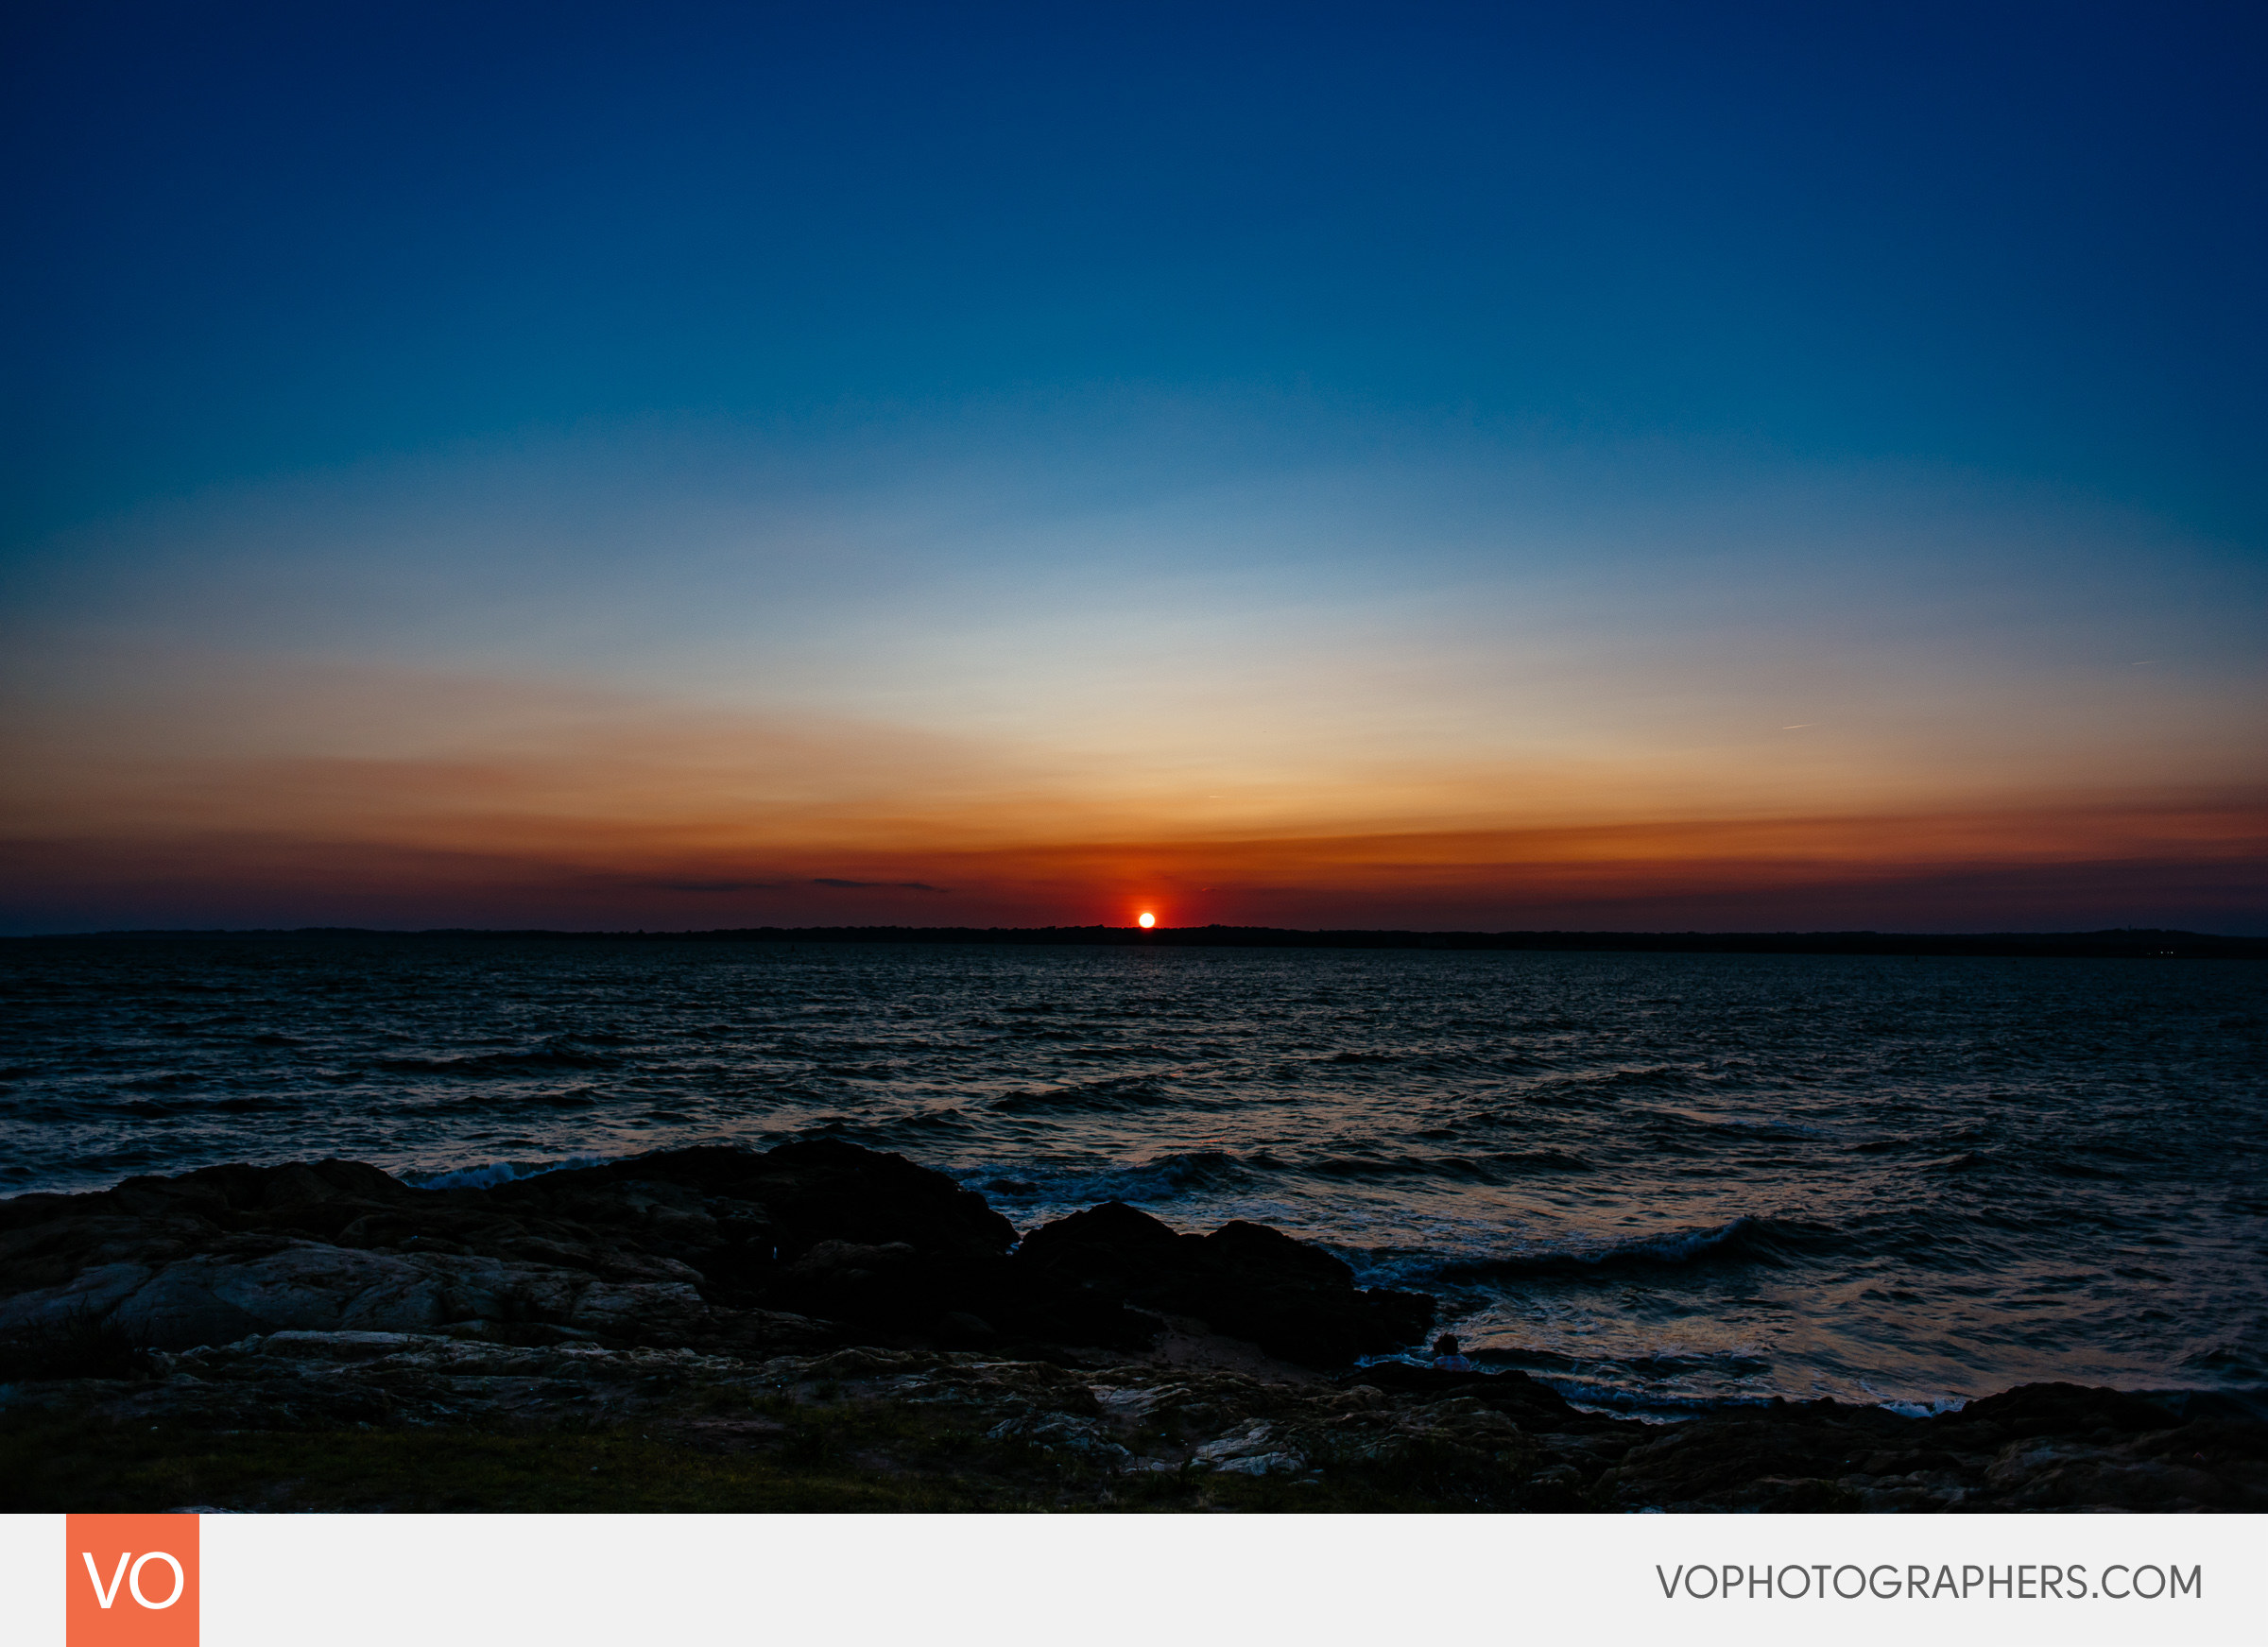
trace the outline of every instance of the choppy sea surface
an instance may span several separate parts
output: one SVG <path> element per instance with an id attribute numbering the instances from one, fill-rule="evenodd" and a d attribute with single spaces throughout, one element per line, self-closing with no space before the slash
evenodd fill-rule
<path id="1" fill-rule="evenodd" d="M 222 1161 L 350 1157 L 426 1181 L 478 1182 L 685 1143 L 833 1135 L 906 1155 L 975 1186 L 1022 1227 L 1117 1196 L 1185 1229 L 1252 1218 L 1331 1246 L 1370 1282 L 1432 1290 L 1482 1364 L 1529 1370 L 1578 1399 L 1649 1413 L 1777 1395 L 1933 1405 L 2043 1378 L 2147 1389 L 2268 1386 L 2268 966 L 2243 962 L 764 944 L 420 937 L 253 937 L 0 942 L 0 1192 L 93 1187 Z"/>

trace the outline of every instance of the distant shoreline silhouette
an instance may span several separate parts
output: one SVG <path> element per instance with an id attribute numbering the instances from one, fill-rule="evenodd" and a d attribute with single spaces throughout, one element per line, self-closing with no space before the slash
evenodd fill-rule
<path id="1" fill-rule="evenodd" d="M 1073 945 L 1121 947 L 1498 951 L 1599 952 L 2095 958 L 2268 959 L 2268 937 L 2225 935 L 2159 929 L 2118 929 L 2062 933 L 1913 934 L 1868 932 L 1707 933 L 1522 931 L 1310 930 L 1214 925 L 1199 927 L 1067 926 L 1015 928 L 870 926 L 766 927 L 661 932 L 444 928 L 400 931 L 354 928 L 140 930 L 11 937 L 0 942 L 67 943 L 138 938 L 285 938 L 307 941 L 394 941 L 423 939 L 746 943 Z"/>

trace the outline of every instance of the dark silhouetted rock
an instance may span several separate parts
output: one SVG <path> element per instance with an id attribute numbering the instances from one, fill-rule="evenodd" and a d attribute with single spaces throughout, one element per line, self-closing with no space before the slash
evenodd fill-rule
<path id="1" fill-rule="evenodd" d="M 1966 1404 L 1959 1412 L 1932 1421 L 1941 1427 L 1990 1425 L 2009 1440 L 2105 1431 L 2117 1434 L 2135 1434 L 2166 1428 L 2167 1409 L 2144 1398 L 2105 1389 L 2052 1382 L 2024 1385 Z"/>
<path id="2" fill-rule="evenodd" d="M 1120 1201 L 1108 1202 L 1044 1226 L 1026 1235 L 1016 1256 L 1021 1266 L 1081 1288 L 1130 1295 L 1185 1266 L 1183 1237 L 1163 1223 Z"/>
<path id="3" fill-rule="evenodd" d="M 1607 1484 L 1612 1508 L 1681 1507 L 1785 1509 L 1861 1508 L 1855 1498 L 1846 1502 L 1831 1492 L 1799 1490 L 1798 1483 L 1834 1481 L 1859 1472 L 1869 1454 L 1879 1450 L 1882 1436 L 1797 1406 L 1785 1413 L 1711 1415 L 1668 1427 L 1626 1454 Z M 1744 1493 L 1763 1482 L 1761 1498 L 1725 1497 Z"/>
<path id="4" fill-rule="evenodd" d="M 778 1228 L 783 1255 L 796 1253 L 827 1239 L 871 1245 L 904 1243 L 926 1254 L 979 1259 L 1004 1257 L 1016 1241 L 1015 1227 L 978 1193 L 897 1155 L 867 1150 L 832 1139 L 782 1145 L 755 1159 L 757 1169 L 735 1192 L 765 1207 Z"/>
<path id="5" fill-rule="evenodd" d="M 1199 1317 L 1220 1332 L 1249 1340 L 1272 1355 L 1314 1365 L 1341 1365 L 1362 1354 L 1396 1350 L 1421 1337 L 1433 1318 L 1433 1299 L 1422 1295 L 1356 1288 L 1349 1266 L 1329 1253 L 1262 1226 L 1236 1221 L 1207 1236 L 1183 1235 L 1125 1204 L 1113 1201 L 1032 1231 L 1017 1253 L 1018 1266 L 1090 1296 L 1122 1301 L 1140 1309 Z"/>
<path id="6" fill-rule="evenodd" d="M 767 1318 L 786 1322 L 784 1342 L 810 1343 L 819 1317 L 884 1342 L 976 1339 L 971 1320 L 995 1337 L 1125 1348 L 1148 1342 L 1158 1322 L 1010 1267 L 1014 1228 L 971 1191 L 900 1157 L 823 1140 L 757 1154 L 720 1146 L 680 1150 L 475 1189 L 417 1190 L 367 1164 L 335 1161 L 214 1168 L 171 1178 L 137 1178 L 96 1195 L 28 1195 L 0 1204 L 0 1338 L 15 1328 L 56 1341 L 61 1321 L 107 1323 L 146 1347 L 176 1349 L 279 1330 L 443 1330 L 476 1322 L 506 1330 L 550 1326 L 642 1345 L 762 1344 Z"/>
<path id="7" fill-rule="evenodd" d="M 1381 1363 L 1346 1376 L 1342 1381 L 1358 1382 L 1390 1393 L 1409 1395 L 1430 1400 L 1470 1398 L 1516 1420 L 1525 1431 L 1539 1432 L 1562 1429 L 1581 1421 L 1581 1415 L 1553 1389 L 1521 1372 L 1510 1370 L 1497 1373 L 1452 1372 L 1398 1363 Z"/>

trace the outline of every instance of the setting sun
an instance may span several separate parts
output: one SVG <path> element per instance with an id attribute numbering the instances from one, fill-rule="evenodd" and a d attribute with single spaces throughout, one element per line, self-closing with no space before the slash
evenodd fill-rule
<path id="1" fill-rule="evenodd" d="M 1138 920 L 1140 926 L 1145 929 L 1153 928 L 1157 920 L 1153 913 L 1143 912 L 1139 916 Z"/>

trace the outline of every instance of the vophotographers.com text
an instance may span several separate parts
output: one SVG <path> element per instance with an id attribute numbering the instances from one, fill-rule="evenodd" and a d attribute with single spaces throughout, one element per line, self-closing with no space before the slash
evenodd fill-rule
<path id="1" fill-rule="evenodd" d="M 1664 1597 L 1670 1599 L 1888 1600 L 1908 1599 L 2121 1600 L 2203 1599 L 2202 1565 L 2107 1564 L 2091 1576 L 2086 1565 L 2032 1564 L 1940 1566 L 1881 1563 L 1868 1566 L 1827 1563 L 1753 1566 L 1744 1562 L 1655 1568 Z"/>

